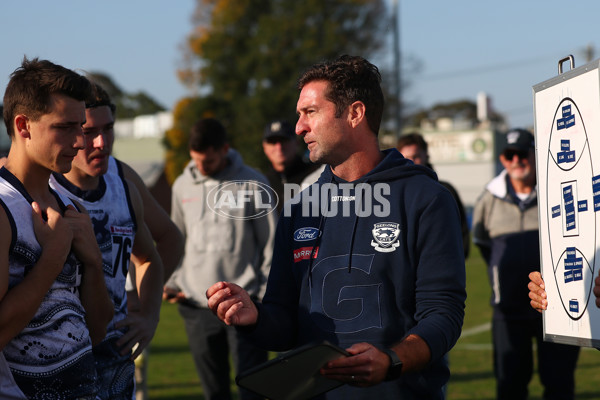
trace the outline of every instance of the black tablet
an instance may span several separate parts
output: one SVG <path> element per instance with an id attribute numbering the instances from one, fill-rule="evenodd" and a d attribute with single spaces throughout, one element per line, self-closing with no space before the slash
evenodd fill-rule
<path id="1" fill-rule="evenodd" d="M 285 353 L 265 363 L 239 374 L 236 378 L 236 382 L 239 386 L 272 400 L 293 400 L 308 399 L 342 385 L 344 383 L 323 377 L 319 371 L 328 361 L 350 355 L 345 350 L 328 342 L 306 345 Z"/>

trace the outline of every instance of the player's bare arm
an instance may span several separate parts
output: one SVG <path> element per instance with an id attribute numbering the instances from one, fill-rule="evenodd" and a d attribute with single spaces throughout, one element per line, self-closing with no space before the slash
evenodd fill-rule
<path id="1" fill-rule="evenodd" d="M 131 358 L 135 359 L 149 344 L 155 332 L 159 320 L 164 276 L 163 264 L 154 244 L 150 231 L 144 221 L 144 205 L 136 186 L 128 182 L 130 196 L 136 217 L 137 227 L 138 227 L 132 249 L 131 260 L 135 271 L 133 275 L 136 283 L 138 303 L 136 309 L 131 309 L 127 317 L 116 324 L 117 328 L 127 327 L 127 332 L 118 340 L 117 345 L 121 347 L 121 354 L 131 354 Z M 132 349 L 137 344 L 136 350 L 132 354 Z"/>
<path id="2" fill-rule="evenodd" d="M 163 263 L 165 282 L 169 278 L 181 260 L 184 250 L 184 239 L 182 234 L 177 227 L 172 221 L 167 213 L 151 194 L 141 178 L 129 165 L 121 162 L 125 178 L 133 183 L 137 189 L 142 199 L 144 210 L 144 220 L 156 244 L 156 248 Z"/>
<path id="3" fill-rule="evenodd" d="M 89 330 L 93 345 L 100 343 L 106 335 L 106 329 L 114 314 L 114 306 L 109 297 L 105 283 L 101 253 L 97 243 L 91 220 L 83 206 L 77 205 L 82 212 L 78 211 L 70 204 L 64 214 L 64 218 L 69 224 L 73 233 L 72 248 L 76 256 L 83 265 L 82 277 L 80 289 L 80 296 L 81 302 L 86 311 L 85 319 Z"/>

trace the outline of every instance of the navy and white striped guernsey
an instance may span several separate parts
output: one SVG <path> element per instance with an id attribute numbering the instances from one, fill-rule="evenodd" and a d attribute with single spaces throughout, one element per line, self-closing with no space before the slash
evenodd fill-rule
<path id="1" fill-rule="evenodd" d="M 32 399 L 51 398 L 55 399 L 92 398 L 96 392 L 97 378 L 89 333 L 84 317 L 85 312 L 79 297 L 79 286 L 81 281 L 80 262 L 70 253 L 61 272 L 51 286 L 35 315 L 25 328 L 8 343 L 2 351 L 14 381 L 27 398 Z M 35 266 L 41 255 L 42 249 L 36 238 L 33 227 L 31 205 L 32 199 L 20 181 L 3 167 L 0 171 L 0 204 L 4 209 L 11 225 L 12 237 L 9 255 L 9 290 L 18 285 Z M 60 194 L 53 192 L 62 210 L 72 201 Z M 0 382 L 10 382 L 9 377 L 0 376 Z M 6 374 L 6 368 L 1 368 L 2 373 Z M 0 399 L 4 394 L 0 392 Z"/>
<path id="2" fill-rule="evenodd" d="M 100 382 L 99 398 L 130 398 L 129 396 L 115 397 L 123 395 L 124 386 L 127 393 L 134 388 L 134 365 L 128 356 L 121 356 L 115 343 L 125 332 L 115 328 L 115 323 L 127 317 L 127 298 L 125 288 L 125 283 L 137 225 L 126 181 L 117 174 L 107 173 L 100 177 L 98 189 L 83 191 L 58 174 L 53 174 L 50 179 L 50 186 L 60 193 L 73 198 L 85 208 L 90 216 L 102 256 L 105 281 L 109 295 L 114 305 L 114 316 L 107 328 L 107 334 L 104 340 L 93 349 Z"/>

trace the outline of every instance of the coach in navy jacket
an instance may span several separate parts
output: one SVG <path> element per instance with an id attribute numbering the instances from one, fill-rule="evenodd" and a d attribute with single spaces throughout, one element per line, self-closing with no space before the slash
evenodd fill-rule
<path id="1" fill-rule="evenodd" d="M 328 164 L 319 180 L 285 205 L 277 228 L 273 261 L 263 304 L 254 304 L 244 291 L 226 282 L 217 283 L 208 290 L 209 305 L 225 323 L 241 326 L 259 345 L 274 351 L 288 350 L 303 344 L 326 340 L 345 348 L 352 356 L 330 362 L 321 369 L 322 375 L 348 384 L 323 394 L 328 399 L 443 399 L 442 388 L 450 374 L 442 359 L 455 343 L 460 335 L 464 314 L 465 276 L 459 213 L 451 194 L 437 182 L 435 173 L 406 159 L 396 150 L 379 151 L 377 137 L 383 104 L 377 68 L 360 57 L 343 56 L 337 60 L 312 67 L 301 78 L 296 133 L 303 136 L 310 152 L 311 161 Z"/>

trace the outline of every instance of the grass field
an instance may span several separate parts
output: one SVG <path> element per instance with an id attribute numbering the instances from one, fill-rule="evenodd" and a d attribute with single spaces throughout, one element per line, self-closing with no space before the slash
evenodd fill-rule
<path id="1" fill-rule="evenodd" d="M 485 265 L 477 249 L 472 249 L 471 255 L 467 261 L 467 297 L 466 312 L 462 336 L 450 354 L 451 379 L 448 386 L 447 396 L 448 400 L 491 400 L 495 398 L 495 382 L 492 370 L 492 357 L 491 334 L 485 325 L 490 323 L 491 311 L 489 304 L 490 291 Z M 188 349 L 187 340 L 176 306 L 164 303 L 158 329 L 152 344 L 148 375 L 150 400 L 174 400 L 203 399 L 202 392 Z M 600 399 L 600 353 L 593 349 L 582 349 L 576 374 L 576 399 Z M 542 399 L 542 388 L 537 374 L 534 374 L 530 386 L 530 399 Z"/>

